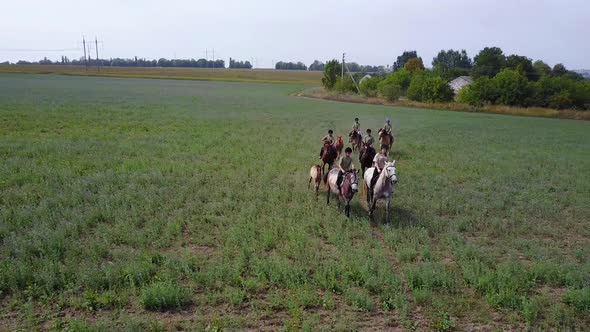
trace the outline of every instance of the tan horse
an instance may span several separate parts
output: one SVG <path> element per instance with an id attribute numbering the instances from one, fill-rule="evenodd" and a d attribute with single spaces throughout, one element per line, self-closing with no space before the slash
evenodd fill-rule
<path id="1" fill-rule="evenodd" d="M 315 192 L 317 197 L 319 192 L 319 188 L 321 183 L 322 177 L 322 170 L 320 165 L 315 165 L 311 167 L 310 172 L 310 177 L 308 185 L 308 190 L 313 180 Z"/>
<path id="2" fill-rule="evenodd" d="M 380 140 L 381 147 L 385 145 L 386 146 L 387 146 L 388 151 L 390 150 L 392 145 L 394 141 L 393 135 L 389 135 L 382 129 L 384 128 L 380 128 L 378 132 L 379 142 Z"/>

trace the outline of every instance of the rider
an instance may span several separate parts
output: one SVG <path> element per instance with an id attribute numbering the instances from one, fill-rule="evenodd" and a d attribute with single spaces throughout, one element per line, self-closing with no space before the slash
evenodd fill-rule
<path id="1" fill-rule="evenodd" d="M 355 169 L 354 167 L 353 160 L 351 156 L 352 152 L 352 149 L 348 146 L 345 150 L 345 155 L 341 158 L 339 163 L 338 164 L 339 171 L 337 180 L 336 184 L 340 193 L 340 187 L 343 180 L 343 175 L 348 172 Z"/>
<path id="2" fill-rule="evenodd" d="M 352 128 L 351 134 L 356 132 L 357 134 L 361 134 L 360 130 L 360 126 L 359 119 L 357 118 L 355 118 L 353 123 Z"/>
<path id="3" fill-rule="evenodd" d="M 363 143 L 368 147 L 372 146 L 373 142 L 374 144 L 374 139 L 372 135 L 371 134 L 371 129 L 367 129 L 366 132 L 367 134 L 364 139 Z"/>
<path id="4" fill-rule="evenodd" d="M 373 164 L 375 168 L 371 181 L 371 192 L 373 192 L 374 187 L 379 175 L 382 171 L 385 166 L 385 164 L 388 160 L 387 152 L 388 150 L 388 146 L 386 145 L 382 145 L 381 147 L 381 151 L 377 154 L 375 156 L 373 160 Z"/>
<path id="5" fill-rule="evenodd" d="M 390 142 L 393 142 L 392 127 L 390 121 L 390 117 L 386 118 L 386 122 L 383 128 L 384 132 L 390 136 Z"/>
<path id="6" fill-rule="evenodd" d="M 333 130 L 329 129 L 331 130 L 328 130 L 328 134 L 321 139 L 324 144 L 327 143 L 331 145 L 333 144 L 334 140 L 333 134 Z M 319 155 L 321 160 L 323 153 L 323 145 L 321 150 Z"/>

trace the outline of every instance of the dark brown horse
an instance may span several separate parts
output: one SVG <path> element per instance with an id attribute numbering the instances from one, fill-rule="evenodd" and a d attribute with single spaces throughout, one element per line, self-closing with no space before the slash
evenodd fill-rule
<path id="1" fill-rule="evenodd" d="M 360 150 L 362 145 L 362 135 L 356 130 L 354 130 L 349 133 L 349 142 L 351 143 L 353 151 Z"/>
<path id="2" fill-rule="evenodd" d="M 336 148 L 331 144 L 326 142 L 323 147 L 322 156 L 322 167 L 321 165 L 322 174 L 327 174 L 325 170 L 325 165 L 328 164 L 329 169 L 331 169 L 333 164 L 336 159 L 338 154 Z"/>
<path id="3" fill-rule="evenodd" d="M 363 176 L 364 176 L 365 170 L 373 166 L 373 158 L 375 157 L 376 153 L 375 149 L 372 147 L 365 144 L 362 148 L 359 155 L 359 159 Z"/>
<path id="4" fill-rule="evenodd" d="M 336 140 L 333 145 L 337 152 L 337 157 L 339 157 L 341 155 L 343 147 L 344 147 L 344 142 L 343 144 L 342 136 L 337 136 Z"/>

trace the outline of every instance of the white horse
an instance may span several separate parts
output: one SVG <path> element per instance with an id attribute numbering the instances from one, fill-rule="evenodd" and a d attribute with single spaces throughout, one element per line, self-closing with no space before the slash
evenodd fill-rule
<path id="1" fill-rule="evenodd" d="M 337 181 L 339 170 L 335 168 L 329 171 L 326 178 L 326 183 L 328 188 L 327 193 L 327 204 L 329 204 L 330 197 L 331 193 L 336 195 L 338 209 L 341 204 L 340 198 L 342 198 L 345 204 L 345 215 L 350 218 L 350 202 L 355 194 L 358 190 L 358 172 L 359 171 L 355 170 L 348 172 L 343 175 L 343 179 L 341 184 L 341 188 L 340 193 L 338 189 Z"/>
<path id="2" fill-rule="evenodd" d="M 396 173 L 395 160 L 391 162 L 386 162 L 384 167 L 375 184 L 371 194 L 371 181 L 373 174 L 376 170 L 374 166 L 366 170 L 364 175 L 366 194 L 367 192 L 367 202 L 370 216 L 372 219 L 377 200 L 382 199 L 386 200 L 386 215 L 385 222 L 389 221 L 390 206 L 392 193 L 395 185 L 398 181 Z"/>

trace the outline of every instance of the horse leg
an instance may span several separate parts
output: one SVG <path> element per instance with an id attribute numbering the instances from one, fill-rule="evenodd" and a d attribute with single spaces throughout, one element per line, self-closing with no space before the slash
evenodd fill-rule
<path id="1" fill-rule="evenodd" d="M 391 198 L 389 196 L 386 201 L 386 214 L 385 223 L 389 223 L 390 209 Z"/>
<path id="2" fill-rule="evenodd" d="M 308 186 L 308 190 L 310 188 L 311 180 L 312 182 L 312 177 L 310 177 L 309 179 Z"/>
<path id="3" fill-rule="evenodd" d="M 327 198 L 327 205 L 329 205 L 330 197 L 330 189 L 331 191 L 330 186 L 328 183 Z"/>
<path id="4" fill-rule="evenodd" d="M 350 218 L 350 201 L 348 201 L 345 206 L 345 213 L 346 217 Z"/>

